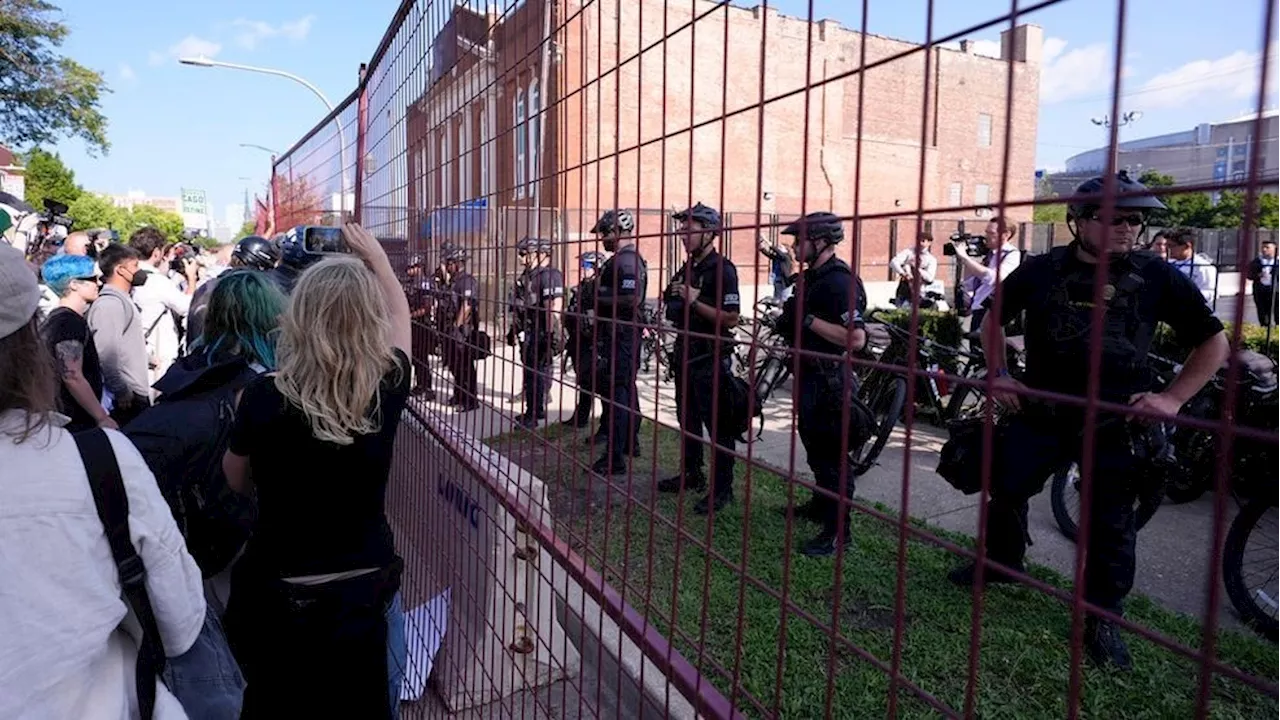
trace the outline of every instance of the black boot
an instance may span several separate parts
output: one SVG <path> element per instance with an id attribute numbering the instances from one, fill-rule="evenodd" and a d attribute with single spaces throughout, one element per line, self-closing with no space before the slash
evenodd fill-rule
<path id="1" fill-rule="evenodd" d="M 813 522 L 822 522 L 823 511 L 816 496 L 811 498 L 804 503 L 798 505 L 782 507 L 779 511 L 785 516 L 792 516 L 798 519 L 807 520 Z"/>
<path id="2" fill-rule="evenodd" d="M 657 491 L 665 493 L 676 493 L 680 492 L 682 485 L 685 491 L 691 492 L 695 492 L 704 490 L 706 486 L 706 479 L 700 474 L 689 473 L 687 474 L 680 474 L 660 480 L 657 484 Z"/>
<path id="3" fill-rule="evenodd" d="M 828 524 L 820 533 L 805 544 L 801 551 L 803 555 L 810 557 L 825 557 L 833 555 L 837 552 L 839 547 L 848 547 L 851 543 L 851 535 L 847 525 L 843 532 L 838 533 L 836 529 Z"/>
<path id="4" fill-rule="evenodd" d="M 538 419 L 528 414 L 522 414 L 514 418 L 514 423 L 518 426 L 530 430 L 536 429 L 539 423 Z"/>
<path id="5" fill-rule="evenodd" d="M 622 459 L 613 459 L 607 454 L 597 460 L 592 467 L 592 471 L 598 475 L 618 475 L 627 473 L 627 466 Z"/>
<path id="6" fill-rule="evenodd" d="M 717 513 L 723 510 L 733 499 L 733 494 L 731 489 L 720 491 L 714 491 L 706 495 L 697 502 L 693 509 L 696 514 L 701 515 L 708 515 L 713 509 Z"/>
<path id="7" fill-rule="evenodd" d="M 963 587 L 971 587 L 975 584 L 976 578 L 977 565 L 975 561 L 953 569 L 948 575 L 948 579 L 955 585 Z M 1016 578 L 996 568 L 989 566 L 985 568 L 983 580 L 984 584 L 1013 584 L 1018 582 Z M 1019 565 L 1016 569 L 1023 571 Z"/>
<path id="8" fill-rule="evenodd" d="M 1103 668 L 1110 666 L 1125 673 L 1132 669 L 1131 657 L 1126 644 L 1121 637 L 1117 626 L 1109 620 L 1095 617 L 1087 617 L 1084 637 L 1085 649 L 1091 661 L 1096 665 Z"/>

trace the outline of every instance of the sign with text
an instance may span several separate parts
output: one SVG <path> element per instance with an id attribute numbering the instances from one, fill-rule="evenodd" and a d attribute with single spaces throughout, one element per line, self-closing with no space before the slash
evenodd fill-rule
<path id="1" fill-rule="evenodd" d="M 184 189 L 181 190 L 181 212 L 184 214 L 195 214 L 202 215 L 206 213 L 207 205 L 206 200 L 207 200 L 205 191 L 201 190 Z"/>

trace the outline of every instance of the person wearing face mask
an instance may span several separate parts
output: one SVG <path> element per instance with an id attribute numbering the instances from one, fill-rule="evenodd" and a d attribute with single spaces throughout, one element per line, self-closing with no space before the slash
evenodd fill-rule
<path id="1" fill-rule="evenodd" d="M 132 298 L 132 291 L 147 281 L 149 274 L 139 269 L 140 256 L 136 250 L 114 242 L 99 253 L 99 267 L 104 281 L 98 297 L 89 308 L 87 319 L 99 356 L 112 419 L 121 427 L 151 404 L 151 392 L 148 380 L 148 354 L 140 314 Z"/>
<path id="2" fill-rule="evenodd" d="M 1086 438 L 1082 437 L 1086 411 L 1083 406 L 1023 397 L 1027 388 L 1083 398 L 1089 392 L 1093 350 L 1102 352 L 1095 399 L 1145 414 L 1137 415 L 1100 408 L 1094 425 L 1090 529 L 1088 534 L 1083 594 L 1086 601 L 1118 615 L 1134 581 L 1136 558 L 1135 505 L 1151 444 L 1143 425 L 1173 418 L 1221 367 L 1230 349 L 1223 328 L 1189 278 L 1151 252 L 1133 249 L 1150 213 L 1166 207 L 1122 171 L 1109 184 L 1102 176 L 1081 184 L 1068 208 L 1068 226 L 1075 241 L 1028 260 L 1008 275 L 986 306 L 1000 310 L 999 318 L 989 313 L 982 327 L 986 347 L 1004 347 L 1004 324 L 1026 312 L 1025 369 L 1018 380 L 1010 376 L 1004 353 L 986 353 L 987 377 L 992 379 L 991 398 L 1008 412 L 994 432 L 985 541 L 988 559 L 1001 565 L 983 567 L 983 584 L 1017 582 L 1006 570 L 1022 571 L 1028 536 L 1028 503 L 1055 470 L 1081 458 Z M 1150 392 L 1148 357 L 1158 323 L 1170 325 L 1180 346 L 1193 348 L 1176 378 L 1159 392 Z M 1084 647 L 1091 662 L 1123 671 L 1132 667 L 1129 652 L 1114 622 L 1090 614 L 1086 619 Z M 962 489 L 981 489 L 981 432 L 961 454 L 975 467 L 939 469 L 941 476 Z M 978 566 L 970 561 L 950 572 L 954 584 L 969 588 L 978 582 Z M 1092 344 L 1094 316 L 1101 302 L 1100 349 Z"/>
<path id="3" fill-rule="evenodd" d="M 717 418 L 716 399 L 728 396 L 732 369 L 732 330 L 740 319 L 739 283 L 736 265 L 716 251 L 714 244 L 723 227 L 719 211 L 700 203 L 673 215 L 688 258 L 677 272 L 664 294 L 665 316 L 677 329 L 677 338 L 671 360 L 675 373 L 675 397 L 679 424 L 684 434 L 681 472 L 658 483 L 659 492 L 676 493 L 701 490 L 708 484 L 702 467 L 703 451 L 702 434 L 705 427 L 716 445 L 712 466 L 713 482 L 711 492 L 694 506 L 694 513 L 705 514 L 723 509 L 733 498 L 733 475 L 735 438 L 728 418 Z"/>
<path id="4" fill-rule="evenodd" d="M 93 260 L 85 255 L 55 255 L 42 266 L 41 273 L 47 285 L 59 298 L 59 304 L 45 319 L 41 326 L 41 335 L 55 360 L 60 382 L 59 411 L 71 419 L 65 427 L 72 433 L 99 427 L 118 429 L 103 406 L 103 376 L 97 348 L 84 315 L 99 293 L 96 268 Z"/>
<path id="5" fill-rule="evenodd" d="M 821 523 L 822 531 L 802 548 L 802 553 L 811 557 L 829 556 L 851 543 L 849 505 L 854 489 L 854 477 L 847 453 L 860 447 L 870 435 L 873 423 L 871 413 L 859 401 L 857 383 L 846 355 L 861 350 L 866 342 L 866 332 L 860 309 L 863 305 L 861 288 L 848 264 L 836 256 L 835 248 L 844 238 L 843 222 L 831 212 L 813 212 L 788 225 L 781 233 L 794 238 L 794 255 L 804 264 L 804 272 L 786 280 L 797 289 L 784 305 L 776 328 L 790 346 L 805 351 L 796 362 L 799 399 L 796 426 L 817 485 L 826 492 L 815 492 L 807 503 L 794 509 L 795 515 Z M 848 414 L 847 439 L 843 416 Z"/>

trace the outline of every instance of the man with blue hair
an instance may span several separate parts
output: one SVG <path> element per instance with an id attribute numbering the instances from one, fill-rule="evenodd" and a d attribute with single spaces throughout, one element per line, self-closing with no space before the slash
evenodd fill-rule
<path id="1" fill-rule="evenodd" d="M 60 380 L 59 411 L 71 419 L 65 428 L 74 432 L 100 427 L 116 429 L 116 425 L 103 405 L 103 375 L 95 343 L 84 315 L 88 307 L 98 296 L 97 268 L 94 260 L 88 256 L 60 254 L 52 257 L 43 264 L 41 271 L 45 284 L 58 298 L 58 305 L 49 314 L 41 326 L 41 333 L 54 358 Z"/>

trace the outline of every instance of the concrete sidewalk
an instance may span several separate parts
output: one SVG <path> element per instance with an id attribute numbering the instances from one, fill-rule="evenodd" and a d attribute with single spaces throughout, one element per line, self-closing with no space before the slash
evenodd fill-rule
<path id="1" fill-rule="evenodd" d="M 1212 497 L 1208 496 L 1182 506 L 1164 505 L 1139 536 L 1137 573 L 1134 590 L 1170 609 L 1201 618 L 1206 610 L 1212 528 Z M 965 496 L 953 489 L 934 472 L 946 432 L 924 422 L 916 422 L 908 453 L 905 427 L 898 425 L 880 459 L 880 464 L 859 479 L 856 497 L 902 511 L 902 486 L 908 482 L 907 513 L 940 528 L 973 536 L 977 535 L 978 503 L 976 496 Z M 482 364 L 482 396 L 491 404 L 476 412 L 449 416 L 455 425 L 482 438 L 511 431 L 511 418 L 522 411 L 522 404 L 509 402 L 520 394 L 520 366 L 507 347 Z M 753 457 L 765 465 L 812 480 L 799 439 L 793 432 L 790 389 L 784 387 L 766 404 L 764 433 L 751 447 Z M 1047 490 L 1032 500 L 1029 522 L 1033 542 L 1028 557 L 1069 577 L 1074 575 L 1076 546 L 1061 535 L 1053 518 Z M 673 385 L 659 381 L 655 372 L 641 375 L 639 386 L 642 414 L 676 428 Z M 549 415 L 552 422 L 572 411 L 574 393 L 572 373 L 553 382 Z M 1218 617 L 1221 625 L 1242 628 L 1225 598 Z M 1234 502 L 1228 508 L 1227 523 L 1235 516 Z"/>

